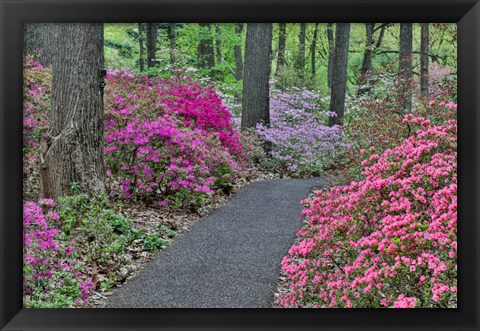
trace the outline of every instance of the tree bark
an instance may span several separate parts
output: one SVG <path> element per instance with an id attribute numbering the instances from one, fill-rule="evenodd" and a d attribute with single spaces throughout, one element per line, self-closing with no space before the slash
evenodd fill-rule
<path id="1" fill-rule="evenodd" d="M 306 32 L 306 23 L 300 23 L 299 44 L 299 51 L 298 55 L 297 68 L 300 71 L 300 75 L 303 76 L 303 73 L 305 69 L 305 52 Z"/>
<path id="2" fill-rule="evenodd" d="M 318 27 L 319 23 L 316 23 L 315 25 L 313 37 L 311 47 L 311 76 L 313 83 L 315 83 L 316 75 L 316 50 L 318 34 Z"/>
<path id="3" fill-rule="evenodd" d="M 330 126 L 343 124 L 343 119 L 345 107 L 345 100 L 347 84 L 348 53 L 349 45 L 350 23 L 337 23 L 336 26 L 335 49 L 333 64 L 332 82 L 330 108 L 330 112 L 333 112 L 337 115 L 329 118 L 329 124 Z"/>
<path id="4" fill-rule="evenodd" d="M 402 102 L 402 107 L 406 113 L 410 112 L 412 107 L 412 95 L 410 86 L 411 82 L 412 74 L 412 23 L 400 23 L 400 35 L 399 58 L 399 74 L 400 80 L 404 88 L 404 99 Z"/>
<path id="5" fill-rule="evenodd" d="M 255 128 L 257 124 L 262 123 L 265 125 L 270 125 L 269 104 L 269 87 L 270 61 L 272 38 L 272 23 L 248 23 L 247 28 L 245 55 L 245 61 L 243 87 L 242 114 L 241 126 L 242 130 L 248 128 Z"/>
<path id="6" fill-rule="evenodd" d="M 175 61 L 176 41 L 176 23 L 170 23 L 169 26 L 169 31 L 170 51 L 170 63 L 173 67 L 175 65 Z"/>
<path id="7" fill-rule="evenodd" d="M 68 195 L 73 182 L 77 183 L 81 191 L 91 195 L 97 195 L 105 192 L 103 154 L 103 92 L 101 86 L 103 78 L 102 71 L 104 63 L 103 46 L 103 24 L 97 23 L 66 24 L 62 23 L 56 26 L 56 36 L 54 45 L 56 52 L 52 66 L 52 107 L 49 128 L 41 140 L 41 166 L 40 170 L 41 186 L 41 193 L 43 197 L 52 198 Z"/>
<path id="8" fill-rule="evenodd" d="M 332 76 L 334 63 L 335 41 L 333 26 L 333 23 L 328 23 L 327 28 L 327 35 L 329 50 L 328 64 L 327 73 L 327 84 L 329 89 L 331 89 L 332 85 Z"/>
<path id="9" fill-rule="evenodd" d="M 143 72 L 144 70 L 145 65 L 144 58 L 145 49 L 144 44 L 144 28 L 142 23 L 138 23 L 138 30 L 139 50 L 139 62 L 140 72 Z"/>
<path id="10" fill-rule="evenodd" d="M 210 35 L 205 37 L 206 34 L 210 34 L 211 28 L 211 24 L 207 23 L 199 23 L 202 30 L 202 37 L 198 46 L 198 54 L 199 66 L 202 68 L 207 68 L 211 69 L 215 67 L 215 63 L 214 50 L 213 41 Z"/>
<path id="11" fill-rule="evenodd" d="M 369 84 L 369 74 L 372 69 L 373 48 L 374 44 L 373 34 L 375 26 L 375 23 L 365 23 L 366 33 L 366 42 L 364 54 L 363 61 L 360 73 L 359 81 L 359 85 L 357 95 L 360 96 L 370 91 L 371 87 L 366 85 Z"/>
<path id="12" fill-rule="evenodd" d="M 239 81 L 243 79 L 243 59 L 241 46 L 240 42 L 235 45 L 234 50 L 235 59 L 236 67 L 236 72 L 235 77 L 237 81 Z M 235 29 L 236 34 L 240 41 L 243 31 L 243 23 L 237 23 Z"/>
<path id="13" fill-rule="evenodd" d="M 53 51 L 52 47 L 54 36 L 54 24 L 50 23 L 25 23 L 24 28 L 24 52 L 30 55 L 34 55 L 37 61 L 41 63 L 43 66 L 47 66 L 51 64 L 53 60 Z"/>
<path id="14" fill-rule="evenodd" d="M 147 62 L 148 68 L 152 68 L 155 67 L 156 63 L 157 38 L 158 33 L 157 31 L 157 27 L 158 29 L 157 23 L 147 23 Z"/>
<path id="15" fill-rule="evenodd" d="M 278 75 L 285 64 L 285 53 L 286 33 L 286 23 L 279 23 L 279 30 L 278 53 L 276 71 L 276 75 Z"/>
<path id="16" fill-rule="evenodd" d="M 429 55 L 428 57 L 429 49 L 429 23 L 422 23 L 421 26 L 421 59 L 420 57 L 421 63 L 421 75 L 420 80 L 421 96 L 428 96 L 429 92 L 428 88 L 429 80 Z"/>

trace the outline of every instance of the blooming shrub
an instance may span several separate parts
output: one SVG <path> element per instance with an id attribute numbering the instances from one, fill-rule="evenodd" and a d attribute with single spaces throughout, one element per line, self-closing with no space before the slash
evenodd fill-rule
<path id="1" fill-rule="evenodd" d="M 231 126 L 230 113 L 223 105 L 211 86 L 204 87 L 200 84 L 186 79 L 165 81 L 160 79 L 152 81 L 145 77 L 136 77 L 123 71 L 108 73 L 108 84 L 105 91 L 106 101 L 105 136 L 106 146 L 104 150 L 107 172 L 122 188 L 126 198 L 133 196 L 156 199 L 162 204 L 171 204 L 175 207 L 189 204 L 200 205 L 209 201 L 209 196 L 219 190 L 230 190 L 235 181 L 241 164 L 243 147 L 236 132 Z"/>
<path id="2" fill-rule="evenodd" d="M 65 246 L 63 242 L 59 240 L 60 231 L 53 225 L 58 222 L 60 216 L 52 210 L 55 204 L 52 199 L 42 199 L 37 203 L 30 201 L 24 203 L 23 208 L 24 266 L 24 290 L 26 307 L 70 307 L 88 302 L 88 298 L 91 294 L 94 287 L 91 279 L 84 276 L 80 271 L 81 267 L 75 260 L 75 246 Z"/>
<path id="3" fill-rule="evenodd" d="M 366 150 L 367 154 L 381 153 L 400 144 L 419 128 L 418 124 L 402 121 L 405 114 L 400 105 L 403 103 L 406 91 L 402 83 L 395 82 L 396 76 L 386 72 L 381 72 L 372 78 L 374 84 L 371 91 L 347 104 L 344 132 L 346 141 L 350 143 L 350 148 L 346 150 L 344 154 L 337 158 L 339 164 L 338 169 L 330 172 L 330 182 L 334 185 L 342 185 L 353 180 L 357 181 L 363 178 L 361 174 L 362 170 L 361 161 L 364 156 L 359 151 Z M 416 117 L 423 117 L 430 120 L 432 124 L 442 124 L 447 119 L 456 119 L 456 104 L 452 102 L 444 102 L 446 97 L 456 101 L 456 85 L 448 83 L 443 85 L 442 89 L 438 89 L 437 94 L 430 94 L 428 98 L 415 97 L 411 113 Z"/>
<path id="4" fill-rule="evenodd" d="M 271 156 L 283 171 L 303 175 L 317 175 L 323 172 L 324 168 L 332 165 L 336 157 L 342 153 L 348 146 L 342 138 L 342 129 L 338 126 L 329 127 L 326 123 L 328 116 L 333 115 L 328 112 L 319 110 L 317 106 L 318 95 L 305 89 L 293 88 L 286 91 L 272 90 L 270 100 L 270 126 L 258 125 L 257 132 L 261 139 L 271 145 Z"/>
<path id="5" fill-rule="evenodd" d="M 429 65 L 429 71 L 428 91 L 431 96 L 437 96 L 445 98 L 446 85 L 448 85 L 449 81 L 449 77 L 454 74 L 454 69 L 451 67 L 442 65 L 437 62 L 430 62 Z M 420 80 L 418 76 L 415 80 L 415 84 L 418 88 L 416 92 L 420 95 Z"/>
<path id="6" fill-rule="evenodd" d="M 48 123 L 47 117 L 49 112 L 50 106 L 51 71 L 50 68 L 45 68 L 39 63 L 27 56 L 24 63 L 23 112 L 23 147 L 24 161 L 23 165 L 24 185 L 24 195 L 27 200 L 35 200 L 38 196 L 39 186 L 39 182 L 37 174 L 39 166 L 39 144 L 41 131 L 47 127 Z"/>
<path id="7" fill-rule="evenodd" d="M 212 194 L 219 191 L 231 191 L 245 158 L 243 146 L 236 131 L 231 124 L 231 115 L 211 86 L 203 86 L 199 83 L 191 81 L 188 76 L 167 80 L 157 79 L 153 81 L 145 77 L 138 77 L 124 70 L 117 70 L 107 73 L 108 84 L 105 89 L 105 165 L 108 177 L 123 191 L 125 197 L 129 198 L 134 197 L 154 199 L 163 204 L 170 204 L 176 207 L 188 204 L 201 205 L 209 202 Z M 38 180 L 40 132 L 48 126 L 48 115 L 50 104 L 51 72 L 36 62 L 27 58 L 25 64 L 24 169 L 24 194 L 26 198 L 34 199 L 38 197 L 39 184 Z"/>
<path id="8" fill-rule="evenodd" d="M 303 201 L 306 207 L 303 212 L 307 223 L 298 233 L 298 242 L 289 251 L 289 255 L 282 260 L 282 268 L 289 280 L 289 290 L 279 296 L 278 303 L 287 307 L 456 307 L 457 285 L 457 150 L 456 140 L 457 126 L 456 120 L 447 120 L 441 125 L 432 125 L 428 119 L 408 114 L 402 122 L 423 126 L 402 143 L 379 154 L 373 154 L 363 161 L 363 180 L 328 190 L 319 190 L 312 199 Z"/>

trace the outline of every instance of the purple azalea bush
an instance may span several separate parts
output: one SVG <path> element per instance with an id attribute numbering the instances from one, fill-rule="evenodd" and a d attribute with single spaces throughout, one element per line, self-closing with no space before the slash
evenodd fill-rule
<path id="1" fill-rule="evenodd" d="M 319 97 L 317 93 L 304 89 L 294 87 L 283 91 L 272 88 L 270 98 L 270 126 L 259 124 L 256 130 L 261 140 L 270 144 L 271 148 L 271 155 L 274 161 L 283 171 L 299 175 L 317 175 L 322 173 L 325 168 L 331 166 L 337 157 L 341 155 L 349 145 L 345 141 L 342 135 L 342 128 L 336 125 L 331 127 L 327 125 L 328 117 L 336 115 L 318 108 Z"/>

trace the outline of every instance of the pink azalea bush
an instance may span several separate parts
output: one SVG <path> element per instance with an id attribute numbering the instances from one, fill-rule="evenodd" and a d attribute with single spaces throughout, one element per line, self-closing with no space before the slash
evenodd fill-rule
<path id="1" fill-rule="evenodd" d="M 342 185 L 349 182 L 361 180 L 363 168 L 361 161 L 365 156 L 359 151 L 366 150 L 367 154 L 381 153 L 400 144 L 418 129 L 418 124 L 402 121 L 405 114 L 401 106 L 405 99 L 408 90 L 402 83 L 397 81 L 396 74 L 382 71 L 372 75 L 373 88 L 369 92 L 347 103 L 345 118 L 344 135 L 350 146 L 337 160 L 337 168 L 329 172 L 329 181 L 335 185 Z M 435 93 L 430 93 L 428 97 L 414 97 L 412 112 L 414 117 L 424 117 L 434 124 L 442 124 L 447 119 L 456 119 L 456 104 L 452 102 L 447 102 L 443 100 L 456 100 L 456 80 L 442 85 L 441 89 L 437 89 Z"/>
<path id="2" fill-rule="evenodd" d="M 245 153 L 237 131 L 232 127 L 230 114 L 211 85 L 204 86 L 185 75 L 167 80 L 158 79 L 152 80 L 134 75 L 124 70 L 108 71 L 105 92 L 105 168 L 110 184 L 121 190 L 126 198 L 134 197 L 153 200 L 165 205 L 179 206 L 188 204 L 201 205 L 208 203 L 216 192 L 223 191 L 229 192 L 233 187 L 238 176 L 244 165 Z M 37 199 L 39 186 L 38 179 L 40 132 L 48 126 L 48 115 L 50 104 L 51 70 L 28 58 L 25 63 L 24 140 L 24 194 L 27 200 Z"/>
<path id="3" fill-rule="evenodd" d="M 24 247 L 23 251 L 24 271 L 24 298 L 26 307 L 69 307 L 81 305 L 88 302 L 88 297 L 92 294 L 94 287 L 92 280 L 81 273 L 81 267 L 75 260 L 75 246 L 65 246 L 65 242 L 59 239 L 60 232 L 57 228 L 60 217 L 54 210 L 55 202 L 50 199 L 40 199 L 38 203 L 30 201 L 23 203 L 23 229 Z"/>
<path id="4" fill-rule="evenodd" d="M 454 73 L 454 69 L 448 66 L 444 66 L 437 62 L 430 62 L 429 65 L 429 76 L 428 87 L 430 95 L 439 96 L 443 95 L 445 91 L 445 86 L 448 81 L 448 77 Z M 418 88 L 416 92 L 420 95 L 420 89 L 419 91 L 420 84 L 420 80 L 418 76 L 415 80 L 416 85 Z"/>
<path id="5" fill-rule="evenodd" d="M 229 190 L 234 184 L 242 165 L 240 161 L 243 157 L 243 147 L 236 132 L 231 125 L 231 116 L 211 86 L 205 87 L 186 78 L 168 81 L 159 79 L 151 80 L 145 77 L 137 77 L 124 71 L 114 71 L 107 75 L 108 82 L 105 92 L 106 113 L 105 118 L 105 139 L 106 145 L 104 151 L 107 173 L 122 189 L 126 198 L 135 197 L 155 199 L 161 204 L 177 206 L 189 204 L 205 204 L 217 190 Z"/>
<path id="6" fill-rule="evenodd" d="M 364 179 L 347 185 L 317 191 L 314 197 L 303 201 L 306 224 L 298 233 L 298 241 L 289 251 L 289 255 L 282 260 L 282 269 L 288 278 L 289 290 L 279 296 L 278 303 L 285 307 L 452 307 L 456 306 L 457 288 L 457 126 L 456 119 L 446 119 L 443 124 L 433 125 L 429 119 L 408 114 L 402 122 L 421 127 L 402 143 L 379 154 L 369 154 L 362 163 Z M 456 104 L 449 104 L 450 109 L 456 110 Z"/>
<path id="7" fill-rule="evenodd" d="M 294 87 L 285 91 L 273 89 L 270 96 L 270 126 L 259 124 L 256 131 L 262 141 L 267 142 L 271 147 L 271 156 L 276 164 L 284 172 L 301 175 L 320 175 L 325 168 L 331 166 L 335 161 L 349 146 L 343 139 L 341 126 L 328 127 L 328 118 L 334 114 L 318 109 L 319 95 L 309 90 Z"/>
<path id="8" fill-rule="evenodd" d="M 39 188 L 38 174 L 39 162 L 39 148 L 40 134 L 48 125 L 48 115 L 50 107 L 51 83 L 51 68 L 45 68 L 39 63 L 27 56 L 24 65 L 23 110 L 23 157 L 24 194 L 27 199 L 33 199 L 37 197 Z"/>

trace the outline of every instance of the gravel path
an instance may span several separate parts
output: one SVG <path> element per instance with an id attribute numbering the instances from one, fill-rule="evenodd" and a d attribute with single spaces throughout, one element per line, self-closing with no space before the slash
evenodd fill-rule
<path id="1" fill-rule="evenodd" d="M 114 293 L 108 300 L 107 307 L 118 308 L 265 308 L 271 307 L 280 267 L 281 260 L 293 243 L 296 232 L 302 224 L 301 217 L 302 207 L 299 202 L 306 197 L 311 190 L 322 185 L 318 177 L 308 179 L 278 179 L 255 182 L 241 189 L 223 206 L 201 219 L 191 227 L 190 231 L 178 237 L 166 251 L 162 251 L 138 275 Z"/>

